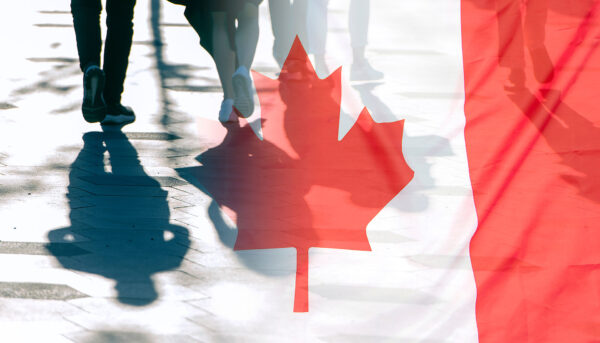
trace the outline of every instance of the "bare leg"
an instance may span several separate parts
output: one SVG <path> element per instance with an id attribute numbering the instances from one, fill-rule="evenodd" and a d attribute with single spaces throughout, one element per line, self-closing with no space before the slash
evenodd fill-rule
<path id="1" fill-rule="evenodd" d="M 328 24 L 328 6 L 329 0 L 308 0 L 307 7 L 307 29 L 309 48 L 309 52 L 314 55 L 315 69 L 317 73 L 320 77 L 325 77 L 329 75 L 329 71 L 325 59 L 325 53 Z"/>
<path id="2" fill-rule="evenodd" d="M 309 52 L 317 56 L 324 56 L 325 52 L 327 34 L 328 24 L 327 18 L 328 6 L 329 0 L 308 0 L 307 7 L 307 16 L 306 18 L 307 22 L 306 26 L 309 44 Z"/>
<path id="3" fill-rule="evenodd" d="M 548 2 L 547 0 L 528 0 L 526 3 L 526 7 L 524 23 L 524 34 L 526 43 L 530 49 L 545 48 L 545 28 L 547 20 Z"/>
<path id="4" fill-rule="evenodd" d="M 496 0 L 496 12 L 498 31 L 498 58 L 500 67 L 505 68 L 509 70 L 509 76 L 505 88 L 508 90 L 516 89 L 524 87 L 525 77 L 524 39 L 521 19 L 522 15 L 520 1 L 508 0 Z"/>
<path id="5" fill-rule="evenodd" d="M 213 23 L 213 47 L 212 56 L 216 65 L 223 90 L 225 99 L 233 98 L 234 95 L 232 82 L 232 78 L 235 68 L 235 53 L 231 48 L 229 42 L 229 38 L 227 30 L 227 16 L 225 12 L 214 12 L 211 14 Z"/>
<path id="6" fill-rule="evenodd" d="M 269 6 L 272 29 L 274 38 L 273 49 L 273 56 L 281 68 L 285 59 L 286 51 L 288 51 L 292 43 L 292 26 L 290 23 L 291 18 L 293 18 L 292 11 L 292 6 L 289 0 L 269 0 Z"/>
<path id="7" fill-rule="evenodd" d="M 290 48 L 293 40 L 296 35 L 298 35 L 302 43 L 306 47 L 308 47 L 307 26 L 307 0 L 294 0 L 292 9 L 294 25 L 295 29 L 292 36 L 292 42 L 290 42 Z M 289 48 L 286 52 L 286 58 L 289 51 Z"/>
<path id="8" fill-rule="evenodd" d="M 554 67 L 547 50 L 545 46 L 545 30 L 547 18 L 548 5 L 547 0 L 528 0 L 526 3 L 526 8 L 524 24 L 524 31 L 525 41 L 532 59 L 535 78 L 540 82 L 547 82 L 552 80 L 554 76 Z"/>
<path id="9" fill-rule="evenodd" d="M 349 18 L 349 26 L 351 37 L 351 43 L 353 50 L 353 61 L 351 69 L 351 80 L 374 80 L 383 78 L 383 73 L 373 68 L 365 56 L 365 52 L 367 43 L 370 9 L 370 0 L 352 0 L 350 5 Z"/>
<path id="10" fill-rule="evenodd" d="M 239 65 L 245 67 L 249 70 L 252 64 L 254 58 L 259 35 L 258 14 L 258 7 L 254 4 L 250 3 L 246 3 L 243 9 L 238 13 L 238 24 L 235 36 L 236 51 Z"/>
<path id="11" fill-rule="evenodd" d="M 365 59 L 365 50 L 367 43 L 370 9 L 370 0 L 352 0 L 350 5 L 349 16 L 349 27 L 351 39 L 351 45 L 353 49 L 353 63 L 362 63 Z"/>
<path id="12" fill-rule="evenodd" d="M 201 38 L 200 44 L 204 47 L 214 60 L 221 83 L 224 95 L 224 97 L 219 114 L 219 119 L 222 123 L 230 121 L 232 111 L 234 92 L 233 88 L 232 77 L 235 67 L 235 52 L 232 48 L 230 42 L 228 17 L 226 12 L 203 12 L 201 8 L 191 5 L 186 8 L 185 15 L 188 21 Z"/>

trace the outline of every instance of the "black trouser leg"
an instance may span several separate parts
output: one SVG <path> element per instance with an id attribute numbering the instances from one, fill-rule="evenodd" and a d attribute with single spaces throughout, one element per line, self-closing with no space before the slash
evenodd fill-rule
<path id="1" fill-rule="evenodd" d="M 71 9 L 76 37 L 77 46 L 81 70 L 85 72 L 86 68 L 91 65 L 100 65 L 100 55 L 102 42 L 101 38 L 100 17 L 102 6 L 100 0 L 71 0 Z"/>
<path id="2" fill-rule="evenodd" d="M 132 43 L 133 29 L 133 14 L 136 0 L 107 0 L 106 6 L 107 14 L 107 31 L 104 55 L 104 64 L 103 68 L 106 75 L 106 84 L 104 92 L 104 97 L 107 104 L 115 104 L 120 103 Z"/>

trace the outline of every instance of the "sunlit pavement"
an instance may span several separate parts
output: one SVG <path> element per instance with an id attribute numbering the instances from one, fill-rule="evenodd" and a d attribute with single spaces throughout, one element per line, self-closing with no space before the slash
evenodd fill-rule
<path id="1" fill-rule="evenodd" d="M 398 1 L 374 1 L 368 54 L 374 66 L 386 73 L 385 81 L 352 85 L 358 97 L 347 101 L 348 114 L 366 102 L 378 121 L 406 119 L 405 156 L 416 173 L 415 180 L 369 226 L 368 233 L 373 252 L 311 249 L 310 274 L 310 313 L 292 313 L 296 260 L 294 249 L 281 249 L 234 252 L 235 227 L 197 186 L 188 183 L 180 170 L 200 165 L 195 158 L 223 137 L 224 131 L 216 120 L 222 95 L 214 65 L 183 17 L 182 8 L 160 0 L 137 1 L 135 32 L 123 103 L 135 109 L 137 121 L 119 131 L 84 122 L 80 112 L 82 89 L 68 0 L 31 0 L 25 3 L 1 2 L 0 107 L 0 342 L 252 342 L 313 341 L 318 342 L 421 341 L 424 326 L 428 326 L 431 341 L 474 341 L 474 319 L 453 326 L 435 324 L 451 314 L 472 317 L 472 276 L 465 248 L 474 227 L 474 216 L 453 217 L 454 209 L 472 205 L 461 131 L 462 73 L 449 67 L 462 59 L 450 46 L 455 40 L 457 22 L 398 20 L 408 9 L 421 13 L 439 5 L 393 7 Z M 330 66 L 347 65 L 349 55 L 346 1 L 331 1 Z M 279 70 L 271 54 L 272 36 L 266 3 L 261 6 L 261 36 L 254 68 L 272 78 Z M 412 34 L 420 26 L 437 25 L 436 47 L 429 50 Z M 438 227 L 441 221 L 449 228 L 442 234 L 454 237 L 455 246 L 430 244 L 437 236 L 419 228 Z M 438 281 L 450 269 L 456 276 L 448 283 Z M 450 108 L 457 121 L 445 120 L 449 112 L 440 108 Z M 350 128 L 351 120 L 342 121 L 342 132 Z M 456 3 L 446 10 L 457 11 Z"/>

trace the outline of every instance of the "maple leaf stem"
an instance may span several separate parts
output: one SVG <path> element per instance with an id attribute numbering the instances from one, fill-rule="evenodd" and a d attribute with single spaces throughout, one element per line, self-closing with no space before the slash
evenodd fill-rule
<path id="1" fill-rule="evenodd" d="M 308 256 L 308 248 L 300 247 L 302 248 L 297 247 L 297 263 L 296 278 L 295 289 L 294 308 L 294 312 L 308 312 L 308 269 L 309 265 Z"/>

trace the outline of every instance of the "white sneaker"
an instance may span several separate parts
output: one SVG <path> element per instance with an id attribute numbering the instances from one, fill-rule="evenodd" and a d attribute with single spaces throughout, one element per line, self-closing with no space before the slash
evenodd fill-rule
<path id="1" fill-rule="evenodd" d="M 234 97 L 234 105 L 237 110 L 242 117 L 247 118 L 253 113 L 254 109 L 254 103 L 252 81 L 248 69 L 241 65 L 233 75 L 232 79 L 235 96 Z"/>
<path id="2" fill-rule="evenodd" d="M 227 123 L 238 122 L 237 117 L 234 112 L 233 109 L 234 100 L 232 99 L 224 99 L 221 104 L 221 107 L 219 113 L 219 121 L 222 123 Z"/>

